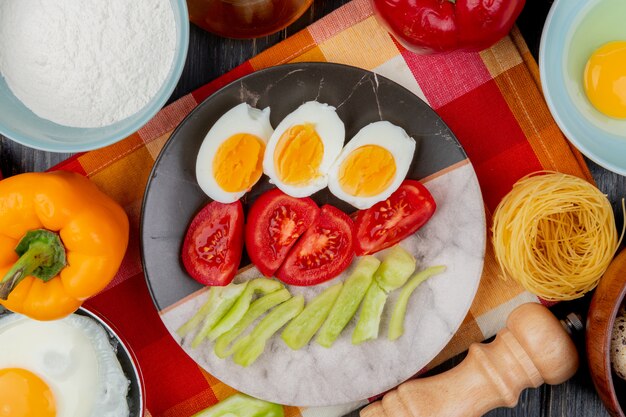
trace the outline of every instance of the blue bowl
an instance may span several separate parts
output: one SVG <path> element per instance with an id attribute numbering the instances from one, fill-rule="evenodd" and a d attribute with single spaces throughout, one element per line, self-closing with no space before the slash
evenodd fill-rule
<path id="1" fill-rule="evenodd" d="M 96 128 L 79 128 L 63 126 L 37 116 L 15 97 L 8 87 L 4 78 L 0 76 L 0 133 L 9 138 L 26 146 L 46 151 L 57 152 L 76 152 L 97 149 L 114 143 L 134 133 L 149 121 L 164 105 L 172 93 L 181 75 L 186 59 L 189 40 L 189 26 L 187 6 L 185 0 L 170 0 L 174 13 L 177 33 L 176 48 L 172 64 L 165 81 L 151 101 L 138 112 L 127 118 L 108 126 Z"/>
<path id="2" fill-rule="evenodd" d="M 542 35 L 539 60 L 542 88 L 550 110 L 560 128 L 573 145 L 591 160 L 607 169 L 622 175 L 626 175 L 626 120 L 613 119 L 602 114 L 593 107 L 585 95 L 583 87 L 583 75 L 587 59 L 597 48 L 610 41 L 617 40 L 626 40 L 626 26 L 623 21 L 624 17 L 614 6 L 624 7 L 626 3 L 621 0 L 556 0 L 549 13 Z M 596 24 L 601 16 L 603 24 Z"/>

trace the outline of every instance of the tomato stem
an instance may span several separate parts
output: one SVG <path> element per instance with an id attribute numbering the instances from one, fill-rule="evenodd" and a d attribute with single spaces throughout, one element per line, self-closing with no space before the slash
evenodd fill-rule
<path id="1" fill-rule="evenodd" d="M 15 251 L 20 257 L 17 261 L 5 275 L 0 282 L 0 299 L 6 300 L 15 287 L 27 276 L 32 276 L 47 282 L 58 274 L 66 265 L 66 260 L 65 249 L 58 234 L 44 229 L 38 229 L 27 232 L 17 245 Z"/>

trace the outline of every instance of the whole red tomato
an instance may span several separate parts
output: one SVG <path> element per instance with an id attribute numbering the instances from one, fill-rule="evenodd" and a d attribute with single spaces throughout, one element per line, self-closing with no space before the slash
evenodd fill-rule
<path id="1" fill-rule="evenodd" d="M 508 34 L 524 6 L 526 0 L 371 0 L 379 20 L 398 41 L 409 50 L 420 53 L 430 53 L 447 52 L 455 50 L 476 51 L 488 48 Z"/>

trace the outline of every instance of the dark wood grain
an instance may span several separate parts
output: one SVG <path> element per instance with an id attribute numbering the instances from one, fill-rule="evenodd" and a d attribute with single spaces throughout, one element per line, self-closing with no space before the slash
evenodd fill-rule
<path id="1" fill-rule="evenodd" d="M 184 71 L 179 83 L 171 98 L 171 102 L 221 75 L 270 46 L 282 40 L 347 2 L 347 0 L 316 0 L 313 6 L 295 23 L 287 29 L 268 37 L 247 41 L 223 39 L 207 33 L 192 25 L 188 57 Z M 608 416 L 593 388 L 586 364 L 583 358 L 581 369 L 573 379 L 566 383 L 556 387 L 544 386 L 537 389 L 526 390 L 522 393 L 518 406 L 512 409 L 499 409 L 486 414 L 491 417 L 601 417 Z M 0 136 L 0 168 L 5 176 L 31 171 L 42 171 L 64 160 L 70 154 L 55 154 L 29 149 Z M 535 57 L 537 56 L 542 27 L 553 0 L 528 0 L 525 9 L 519 19 L 518 25 Z M 608 195 L 617 213 L 620 199 L 626 195 L 626 177 L 617 175 L 589 162 L 590 169 L 599 188 Z M 563 312 L 569 309 L 585 313 L 588 306 L 589 297 L 578 302 L 559 305 L 556 310 Z M 440 372 L 453 366 L 462 359 L 464 355 L 459 355 L 431 372 Z M 584 353 L 584 347 L 579 341 L 579 352 Z M 616 216 L 621 227 L 622 221 L 621 214 Z"/>

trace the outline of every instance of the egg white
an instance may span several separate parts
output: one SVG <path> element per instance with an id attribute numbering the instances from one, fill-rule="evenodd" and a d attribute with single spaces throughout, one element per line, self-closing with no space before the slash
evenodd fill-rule
<path id="1" fill-rule="evenodd" d="M 330 170 L 328 186 L 330 191 L 337 197 L 359 209 L 367 209 L 375 204 L 388 198 L 401 184 L 408 172 L 413 158 L 416 146 L 415 140 L 407 134 L 405 130 L 387 121 L 378 121 L 364 127 L 346 144 Z M 339 171 L 342 163 L 350 153 L 359 148 L 368 145 L 377 145 L 389 151 L 395 160 L 396 171 L 391 183 L 385 190 L 374 196 L 364 197 L 354 196 L 347 193 L 342 189 L 339 180 Z"/>
<path id="2" fill-rule="evenodd" d="M 213 174 L 213 160 L 218 149 L 223 142 L 234 135 L 244 133 L 256 136 L 266 144 L 273 132 L 270 122 L 270 107 L 261 110 L 251 107 L 245 102 L 232 108 L 219 118 L 211 128 L 205 137 L 198 153 L 196 161 L 196 179 L 203 192 L 216 201 L 223 203 L 231 203 L 239 199 L 245 194 L 246 190 L 239 192 L 227 192 L 218 185 Z"/>
<path id="3" fill-rule="evenodd" d="M 57 417 L 128 417 L 129 413 L 127 398 L 129 383 L 122 370 L 105 331 L 93 320 L 85 316 L 72 315 L 61 320 L 46 322 L 35 321 L 17 314 L 13 314 L 0 319 L 0 369 L 11 368 L 19 368 L 27 370 L 39 376 L 50 388 L 55 398 Z"/>
<path id="4" fill-rule="evenodd" d="M 303 104 L 284 118 L 276 128 L 267 145 L 263 163 L 264 172 L 277 187 L 285 193 L 293 197 L 299 198 L 308 196 L 326 187 L 328 183 L 328 173 L 333 163 L 340 153 L 345 140 L 345 126 L 332 106 L 315 101 L 310 101 Z M 288 129 L 295 125 L 308 124 L 313 124 L 318 135 L 323 143 L 324 153 L 318 170 L 320 175 L 305 185 L 293 185 L 282 182 L 278 176 L 274 164 L 274 154 L 280 138 Z"/>

